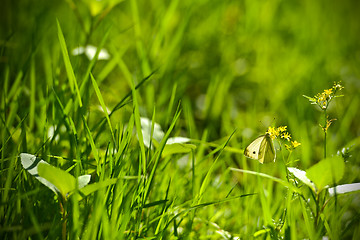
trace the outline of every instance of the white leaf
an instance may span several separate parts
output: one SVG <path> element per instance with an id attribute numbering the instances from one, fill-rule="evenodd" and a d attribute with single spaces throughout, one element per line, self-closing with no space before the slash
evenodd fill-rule
<path id="1" fill-rule="evenodd" d="M 311 189 L 315 191 L 315 185 L 308 177 L 307 179 L 306 172 L 304 171 L 296 168 L 290 167 L 288 167 L 289 172 L 291 172 L 294 176 L 300 180 L 305 184 L 309 186 Z"/>
<path id="2" fill-rule="evenodd" d="M 190 141 L 191 139 L 184 137 L 171 137 L 173 138 L 169 138 L 166 143 L 167 144 L 181 143 L 185 143 Z"/>
<path id="3" fill-rule="evenodd" d="M 83 54 L 85 52 L 85 48 L 81 46 L 72 50 L 72 55 L 76 56 L 79 55 Z"/>
<path id="4" fill-rule="evenodd" d="M 89 60 L 92 60 L 95 56 L 97 49 L 98 48 L 92 45 L 88 45 L 85 47 L 81 46 L 76 48 L 72 50 L 72 55 L 77 56 L 85 53 L 85 54 Z M 98 60 L 106 60 L 110 58 L 110 55 L 106 49 L 101 49 L 98 56 Z"/>
<path id="5" fill-rule="evenodd" d="M 89 58 L 87 59 L 92 60 L 95 56 L 97 49 L 97 47 L 91 45 L 87 45 L 85 49 L 85 55 Z M 106 60 L 110 58 L 110 55 L 106 49 L 101 49 L 98 56 L 98 60 Z"/>
<path id="6" fill-rule="evenodd" d="M 358 191 L 360 190 L 360 183 L 351 183 L 353 184 L 348 184 L 340 185 L 328 189 L 329 193 L 331 196 L 335 195 L 335 191 L 336 193 L 337 194 L 341 194 L 353 192 Z"/>
<path id="7" fill-rule="evenodd" d="M 81 175 L 83 176 L 79 176 L 78 179 L 78 188 L 80 189 L 84 187 L 90 182 L 91 176 L 92 175 Z"/>

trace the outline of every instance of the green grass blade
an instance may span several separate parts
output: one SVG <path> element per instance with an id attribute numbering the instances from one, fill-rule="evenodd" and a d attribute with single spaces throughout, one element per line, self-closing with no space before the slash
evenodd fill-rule
<path id="1" fill-rule="evenodd" d="M 133 103 L 133 114 L 134 112 L 136 130 L 138 135 L 139 141 L 141 158 L 139 160 L 141 164 L 142 168 L 142 173 L 146 175 L 146 161 L 145 148 L 143 140 L 143 137 L 141 129 L 140 117 L 138 99 L 137 92 L 129 70 L 124 61 L 120 58 L 119 59 L 118 64 L 123 73 L 125 78 L 130 86 L 132 91 Z"/>
<path id="2" fill-rule="evenodd" d="M 174 117 L 170 126 L 162 140 L 159 145 L 155 153 L 151 162 L 154 162 L 151 172 L 146 183 L 144 197 L 144 202 L 145 202 L 149 194 L 151 185 L 156 172 L 159 161 L 161 157 L 161 153 L 162 153 L 166 144 L 166 142 L 170 135 L 180 115 L 181 111 L 178 109 Z"/>
<path id="3" fill-rule="evenodd" d="M 80 88 L 81 91 L 79 92 L 83 93 L 83 87 L 87 84 L 84 84 L 88 78 L 91 73 L 91 72 L 94 67 L 94 66 L 98 59 L 98 56 L 104 45 L 109 35 L 111 28 L 110 26 L 106 31 L 99 45 L 98 47 L 97 45 L 97 50 L 94 57 L 91 60 L 88 66 L 85 74 L 83 78 L 81 87 Z"/>
<path id="4" fill-rule="evenodd" d="M 64 36 L 62 32 L 60 24 L 58 20 L 57 19 L 58 37 L 64 62 L 68 78 L 72 93 L 77 95 L 78 100 L 79 102 L 79 106 L 82 107 L 82 102 L 81 97 L 77 83 L 76 79 L 70 60 L 66 44 Z"/>
<path id="5" fill-rule="evenodd" d="M 33 129 L 35 120 L 35 109 L 36 101 L 35 96 L 36 92 L 36 88 L 35 63 L 33 58 L 30 63 L 30 100 L 29 121 L 29 128 L 30 130 Z"/>
<path id="6" fill-rule="evenodd" d="M 68 125 L 71 129 L 73 132 L 75 138 L 77 136 L 77 132 L 74 122 L 70 116 L 68 114 L 68 110 L 65 109 L 54 89 L 53 88 L 53 92 L 57 101 L 58 105 L 60 108 L 64 117 L 66 118 L 66 121 Z"/>
<path id="7" fill-rule="evenodd" d="M 110 119 L 108 114 L 107 107 L 104 101 L 99 88 L 96 82 L 96 81 L 91 73 L 90 72 L 90 76 L 95 92 L 97 97 L 101 105 L 103 111 L 105 115 L 106 121 L 107 119 L 108 124 L 111 134 L 114 144 L 116 142 L 115 139 L 114 133 Z"/>
<path id="8" fill-rule="evenodd" d="M 210 177 L 214 170 L 215 164 L 216 166 L 217 161 L 221 155 L 221 154 L 223 151 L 223 150 L 228 143 L 235 132 L 235 130 L 229 137 L 225 143 L 224 141 L 224 143 L 221 147 L 218 155 L 215 159 L 205 177 L 201 185 L 197 198 L 197 203 L 200 203 L 203 195 L 205 191 L 205 190 L 208 186 L 209 185 Z"/>
<path id="9" fill-rule="evenodd" d="M 95 145 L 94 138 L 93 140 L 92 134 L 87 124 L 84 116 L 82 116 L 83 123 L 87 133 L 87 137 L 90 143 L 91 149 L 93 153 L 93 155 L 96 161 L 97 165 L 97 174 L 99 174 L 100 166 L 100 161 L 98 151 Z"/>
<path id="10" fill-rule="evenodd" d="M 21 86 L 20 88 L 21 81 L 23 77 L 23 73 L 21 70 L 17 75 L 14 82 L 13 82 L 9 91 L 8 90 L 7 101 L 13 100 L 11 99 L 16 96 L 17 96 L 19 92 L 22 88 Z"/>
<path id="11" fill-rule="evenodd" d="M 270 179 L 271 180 L 279 183 L 295 192 L 300 193 L 301 195 L 301 190 L 298 188 L 294 186 L 288 182 L 279 178 L 274 177 L 270 175 L 258 172 L 247 170 L 242 169 L 230 168 L 230 170 L 240 172 L 256 175 L 261 177 Z"/>
<path id="12" fill-rule="evenodd" d="M 142 60 L 141 64 L 144 75 L 148 75 L 150 73 L 150 69 L 151 69 L 149 64 L 148 57 L 147 57 L 144 45 L 142 41 L 142 32 L 140 20 L 140 16 L 139 15 L 137 1 L 135 1 L 137 0 L 131 1 L 131 8 L 134 25 L 136 44 L 136 49 L 140 60 L 141 59 Z"/>

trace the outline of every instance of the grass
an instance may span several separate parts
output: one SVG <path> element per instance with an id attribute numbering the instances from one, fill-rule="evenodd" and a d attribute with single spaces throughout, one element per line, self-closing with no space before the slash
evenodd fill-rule
<path id="1" fill-rule="evenodd" d="M 19 2 L 5 1 L 1 17 L 0 79 L 1 87 L 1 172 L 0 239 L 237 239 L 320 239 L 325 236 L 331 239 L 356 239 L 360 238 L 359 217 L 359 192 L 331 195 L 326 187 L 360 182 L 359 135 L 359 48 L 358 33 L 360 28 L 357 1 L 266 1 L 135 1 L 78 1 L 36 2 L 26 0 Z M 269 126 L 287 126 L 287 130 L 301 145 L 289 152 L 282 141 L 276 142 L 277 158 L 275 163 L 262 164 L 243 155 L 244 148 L 254 139 L 265 132 Z M 89 174 L 92 181 L 79 190 L 71 179 L 71 187 L 64 181 L 53 180 L 53 184 L 67 191 L 55 194 L 22 167 L 20 153 L 28 153 L 38 156 L 56 168 L 39 166 L 39 174 L 50 179 L 52 170 L 67 179 Z M 339 92 L 344 97 L 333 99 L 324 112 L 302 96 L 314 96 L 340 81 L 344 88 Z M 73 49 L 89 45 L 98 47 L 90 59 L 85 54 L 73 55 Z M 302 176 L 289 173 L 289 166 L 305 171 L 317 187 L 312 188 Z M 185 136 L 189 141 L 168 145 L 167 140 Z M 109 52 L 110 59 L 99 60 L 103 48 Z M 337 119 L 324 131 L 328 115 L 328 120 Z M 331 158 L 343 150 L 342 158 Z M 145 129 L 144 121 L 150 123 Z"/>

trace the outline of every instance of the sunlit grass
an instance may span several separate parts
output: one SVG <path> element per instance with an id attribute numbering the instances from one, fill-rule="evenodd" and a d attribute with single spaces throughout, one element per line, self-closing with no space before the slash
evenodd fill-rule
<path id="1" fill-rule="evenodd" d="M 357 34 L 360 29 L 357 1 L 304 1 L 300 2 L 214 1 L 95 1 L 86 0 L 42 3 L 26 1 L 5 4 L 6 12 L 2 15 L 0 60 L 1 86 L 1 172 L 0 239 L 133 239 L 138 238 L 155 239 L 253 239 L 320 239 L 325 236 L 331 239 L 356 239 L 360 237 L 359 218 L 359 193 L 354 191 L 358 185 L 346 185 L 360 182 L 359 140 L 359 43 Z M 287 134 L 274 141 L 277 157 L 274 163 L 262 164 L 243 155 L 245 148 L 252 140 L 277 126 L 287 126 Z M 21 165 L 20 152 L 38 156 L 54 167 L 39 167 L 39 174 L 64 192 L 51 191 Z M 341 97 L 328 102 L 329 88 L 341 80 Z M 91 182 L 81 190 L 74 181 L 82 175 L 91 175 Z M 310 96 L 320 107 L 312 106 L 303 95 Z M 57 179 L 56 175 L 67 176 L 71 184 Z"/>

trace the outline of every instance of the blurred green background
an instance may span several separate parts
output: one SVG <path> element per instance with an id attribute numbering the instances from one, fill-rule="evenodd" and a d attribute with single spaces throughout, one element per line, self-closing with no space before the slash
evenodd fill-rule
<path id="1" fill-rule="evenodd" d="M 328 134 L 328 156 L 345 147 L 353 146 L 343 183 L 360 182 L 359 136 L 360 100 L 360 1 L 310 0 L 233 1 L 187 0 L 163 1 L 125 0 L 81 1 L 3 0 L 0 9 L 0 53 L 2 137 L 2 167 L 6 166 L 7 176 L 11 176 L 11 161 L 22 150 L 33 154 L 44 146 L 43 157 L 49 154 L 76 159 L 74 152 L 86 149 L 85 159 L 92 158 L 80 116 L 86 116 L 90 128 L 95 129 L 98 122 L 104 115 L 99 109 L 99 103 L 87 74 L 91 62 L 84 54 L 73 56 L 72 51 L 78 47 L 90 45 L 107 49 L 110 59 L 96 61 L 91 71 L 98 84 L 107 107 L 112 110 L 131 89 L 125 74 L 130 75 L 136 85 L 151 74 L 153 75 L 137 89 L 140 115 L 151 119 L 155 110 L 155 120 L 166 132 L 179 103 L 182 112 L 172 136 L 182 136 L 208 142 L 222 143 L 237 129 L 228 145 L 240 151 L 256 137 L 264 133 L 269 126 L 287 125 L 293 139 L 302 143 L 294 152 L 292 158 L 299 169 L 306 169 L 323 158 L 323 133 L 318 124 L 325 122 L 319 108 L 310 104 L 302 95 L 313 96 L 340 81 L 345 88 L 339 94 L 345 95 L 331 102 L 328 112 L 330 119 L 338 119 L 330 126 Z M 204 199 L 213 200 L 214 196 L 225 197 L 234 182 L 238 181 L 241 193 L 250 193 L 258 190 L 257 182 L 245 175 L 229 174 L 228 166 L 273 173 L 284 177 L 282 165 L 260 165 L 238 153 L 226 153 L 216 165 L 216 176 Z M 249 202 L 229 203 L 232 213 L 217 221 L 231 230 L 253 234 L 259 227 L 260 203 L 256 197 Z M 164 173 L 152 195 L 154 201 L 167 190 L 168 179 L 174 179 L 177 189 L 171 190 L 181 204 L 191 198 L 190 181 L 189 173 L 171 162 L 172 171 L 166 172 L 167 162 L 161 169 Z M 58 37 L 57 18 L 64 35 L 72 66 L 79 85 L 87 81 L 85 85 L 90 90 L 83 95 L 84 107 L 76 113 L 75 95 L 71 92 Z M 71 133 L 58 131 L 61 140 L 47 142 L 48 126 L 63 126 L 66 118 L 60 114 L 54 92 L 64 105 L 70 102 L 68 110 L 79 132 L 79 147 L 72 145 Z M 260 204 L 280 216 L 283 197 L 282 189 L 272 192 L 274 185 L 267 184 L 269 202 Z M 128 103 L 111 116 L 112 123 L 120 129 L 126 125 L 133 110 L 133 103 Z M 196 183 L 198 187 L 210 168 L 212 161 L 201 155 L 207 151 L 201 148 Z M 97 131 L 96 146 L 104 150 L 110 140 L 107 131 Z M 212 206 L 205 212 L 197 212 L 206 219 L 210 219 L 219 208 Z M 40 202 L 34 214 L 39 217 L 44 206 Z M 21 183 L 16 183 L 20 192 L 28 189 Z M 16 171 L 21 172 L 21 165 L 16 163 Z M 120 66 L 121 59 L 129 72 Z M 245 209 L 245 214 L 239 215 L 239 209 Z M 54 202 L 52 212 L 57 213 Z M 129 157 L 136 159 L 136 153 Z M 240 216 L 244 222 L 236 220 Z M 28 219 L 28 227 L 33 223 Z"/>
<path id="2" fill-rule="evenodd" d="M 237 128 L 237 137 L 248 139 L 263 133 L 271 125 L 287 125 L 291 134 L 303 144 L 303 161 L 307 164 L 320 158 L 313 143 L 321 142 L 322 134 L 317 125 L 321 121 L 321 115 L 302 95 L 312 96 L 332 86 L 334 81 L 343 81 L 345 97 L 337 99 L 330 106 L 329 116 L 339 120 L 332 126 L 330 148 L 332 153 L 359 135 L 359 103 L 360 23 L 359 19 L 360 3 L 355 1 L 170 1 L 12 1 L 2 1 L 1 14 L 1 64 L 2 80 L 8 73 L 10 86 L 21 71 L 21 85 L 31 88 L 29 80 L 29 70 L 32 63 L 35 70 L 37 95 L 51 88 L 61 89 L 61 85 L 67 81 L 57 36 L 56 17 L 61 24 L 69 52 L 74 48 L 89 44 L 98 46 L 106 33 L 110 34 L 103 44 L 113 58 L 121 55 L 137 83 L 156 69 L 155 76 L 140 91 L 141 115 L 150 117 L 155 106 L 157 112 L 156 121 L 165 126 L 168 122 L 169 100 L 173 90 L 176 94 L 175 106 L 180 99 L 186 111 L 184 127 L 187 137 L 199 138 L 205 128 L 209 131 L 211 141 L 228 135 Z M 99 85 L 110 110 L 130 89 L 120 69 L 107 61 L 98 61 L 92 73 L 97 79 L 100 73 L 103 81 Z M 76 76 L 81 76 L 86 70 L 88 63 L 84 56 L 70 56 Z M 107 72 L 101 72 L 108 66 Z"/>

